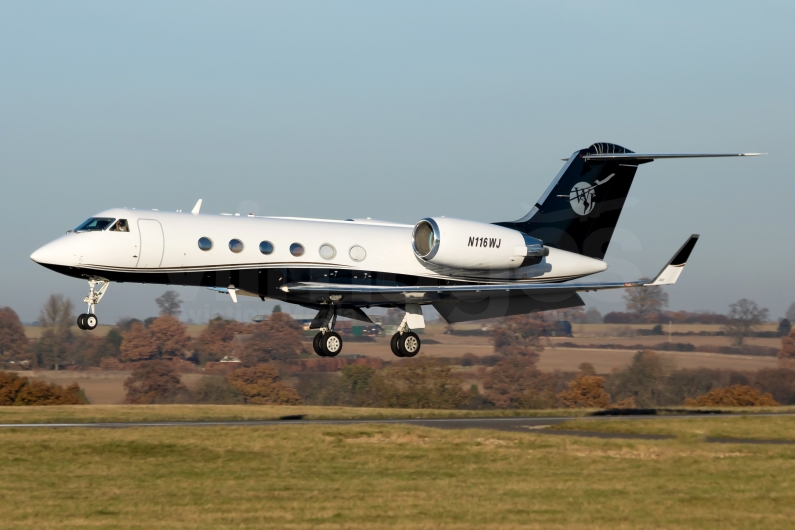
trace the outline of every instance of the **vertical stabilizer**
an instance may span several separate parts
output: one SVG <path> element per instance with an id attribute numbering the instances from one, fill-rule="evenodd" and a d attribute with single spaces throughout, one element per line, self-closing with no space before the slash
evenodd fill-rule
<path id="1" fill-rule="evenodd" d="M 614 144 L 598 143 L 572 154 L 554 181 L 527 215 L 519 220 L 511 222 L 500 222 L 495 224 L 518 230 L 543 241 L 545 245 L 599 259 L 604 258 L 639 164 L 646 163 L 652 160 L 622 159 L 586 159 L 587 155 L 618 153 L 632 154 L 630 150 Z"/>

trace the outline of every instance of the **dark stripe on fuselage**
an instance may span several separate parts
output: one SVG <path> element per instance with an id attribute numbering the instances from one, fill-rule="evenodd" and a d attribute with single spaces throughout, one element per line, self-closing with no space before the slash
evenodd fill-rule
<path id="1" fill-rule="evenodd" d="M 430 287 L 499 283 L 508 283 L 503 278 L 492 281 L 452 280 L 372 271 L 307 267 L 293 267 L 209 270 L 177 270 L 159 271 L 150 269 L 132 270 L 113 270 L 41 264 L 48 269 L 72 277 L 86 279 L 92 276 L 98 276 L 117 283 L 131 283 L 190 286 L 212 288 L 217 287 L 224 288 L 232 286 L 260 296 L 303 305 L 313 304 L 318 294 L 284 292 L 279 288 L 286 284 L 307 282 L 370 286 Z M 371 294 L 357 295 L 353 305 L 394 305 L 394 293 L 390 295 Z M 557 278 L 554 282 L 564 282 L 575 277 Z M 510 283 L 543 283 L 526 281 Z"/>

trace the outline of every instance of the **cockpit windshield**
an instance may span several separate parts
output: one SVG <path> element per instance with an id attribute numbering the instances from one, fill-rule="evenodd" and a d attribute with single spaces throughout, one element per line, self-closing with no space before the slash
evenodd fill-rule
<path id="1" fill-rule="evenodd" d="M 75 232 L 88 231 L 101 231 L 107 228 L 114 220 L 114 218 L 90 218 L 75 229 Z"/>

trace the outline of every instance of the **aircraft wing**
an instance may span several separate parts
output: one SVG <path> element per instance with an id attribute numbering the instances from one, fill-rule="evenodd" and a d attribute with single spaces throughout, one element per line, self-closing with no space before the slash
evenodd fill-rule
<path id="1" fill-rule="evenodd" d="M 341 295 L 343 304 L 345 298 L 354 299 L 368 299 L 379 296 L 394 303 L 428 304 L 444 300 L 456 300 L 462 302 L 478 301 L 488 297 L 508 297 L 514 294 L 523 294 L 528 296 L 545 295 L 570 295 L 581 292 L 638 287 L 649 285 L 665 285 L 674 284 L 678 278 L 699 237 L 693 234 L 653 280 L 643 279 L 627 282 L 582 283 L 578 282 L 536 284 L 518 283 L 484 284 L 437 286 L 403 286 L 357 285 L 307 282 L 287 284 L 281 287 L 284 292 L 310 294 Z"/>

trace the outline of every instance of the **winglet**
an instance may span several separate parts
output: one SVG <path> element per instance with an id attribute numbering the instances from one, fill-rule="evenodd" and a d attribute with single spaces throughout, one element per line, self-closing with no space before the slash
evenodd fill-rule
<path id="1" fill-rule="evenodd" d="M 191 212 L 194 215 L 198 215 L 200 211 L 202 203 L 202 199 L 199 199 L 194 207 Z"/>
<path id="2" fill-rule="evenodd" d="M 670 285 L 676 282 L 684 267 L 693 249 L 699 238 L 699 234 L 693 234 L 677 252 L 674 256 L 660 272 L 654 280 L 646 285 Z"/>

